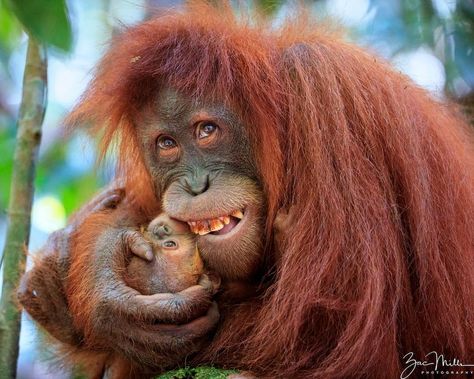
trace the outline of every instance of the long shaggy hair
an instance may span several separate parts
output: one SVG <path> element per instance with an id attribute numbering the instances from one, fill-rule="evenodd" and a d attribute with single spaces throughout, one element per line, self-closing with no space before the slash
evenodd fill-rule
<path id="1" fill-rule="evenodd" d="M 91 121 L 95 130 L 101 133 L 104 152 L 114 140 L 119 142 L 119 174 L 125 178 L 127 194 L 141 211 L 152 215 L 159 203 L 142 160 L 133 122 L 164 86 L 170 86 L 192 98 L 221 102 L 238 114 L 247 126 L 268 203 L 267 242 L 272 238 L 272 222 L 279 208 L 289 208 L 293 217 L 279 260 L 272 259 L 266 271 L 274 273 L 266 291 L 257 299 L 225 309 L 223 321 L 213 342 L 194 361 L 252 370 L 261 376 L 330 378 L 367 377 L 396 377 L 401 373 L 403 356 L 410 351 L 420 358 L 434 349 L 447 357 L 474 362 L 474 163 L 473 140 L 463 120 L 404 77 L 378 58 L 344 42 L 303 17 L 293 17 L 279 29 L 262 21 L 237 19 L 228 5 L 218 8 L 194 2 L 181 11 L 173 11 L 132 28 L 116 38 L 99 66 L 94 80 L 69 121 Z"/>

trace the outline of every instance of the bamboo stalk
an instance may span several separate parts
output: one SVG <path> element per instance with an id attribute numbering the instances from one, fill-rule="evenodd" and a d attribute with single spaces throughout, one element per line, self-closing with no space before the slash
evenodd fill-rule
<path id="1" fill-rule="evenodd" d="M 37 158 L 42 133 L 41 129 L 46 108 L 47 74 L 46 50 L 30 37 L 29 41 L 23 80 L 22 98 L 17 126 L 17 140 L 15 149 L 8 215 L 8 225 L 5 245 L 3 253 L 3 286 L 0 304 L 0 378 L 15 378 L 19 346 L 19 336 L 21 324 L 21 312 L 15 299 L 16 289 L 20 276 L 24 273 L 27 249 L 29 241 L 31 210 L 34 191 L 35 165 Z"/>

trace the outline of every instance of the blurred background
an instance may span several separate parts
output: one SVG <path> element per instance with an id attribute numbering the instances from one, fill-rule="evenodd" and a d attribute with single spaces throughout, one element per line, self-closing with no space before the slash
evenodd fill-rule
<path id="1" fill-rule="evenodd" d="M 65 53 L 53 48 L 49 49 L 48 86 L 48 103 L 37 171 L 30 246 L 33 252 L 43 244 L 49 233 L 64 226 L 69 215 L 110 179 L 113 170 L 110 164 L 99 168 L 95 165 L 96 154 L 94 141 L 82 133 L 76 133 L 66 138 L 61 131 L 61 121 L 77 100 L 89 81 L 93 67 L 106 48 L 108 40 L 124 26 L 134 24 L 155 13 L 170 7 L 179 7 L 182 1 L 148 0 L 68 0 L 67 5 L 73 33 L 73 44 L 70 52 Z M 461 104 L 472 121 L 474 112 L 474 0 L 320 0 L 307 2 L 317 18 L 332 18 L 347 29 L 349 39 L 392 62 L 396 68 L 410 76 L 416 83 L 430 91 L 435 98 L 453 99 Z M 0 254 L 3 249 L 6 226 L 6 214 L 15 143 L 16 121 L 20 100 L 27 41 L 21 26 L 5 5 L 4 0 L 0 0 Z M 23 316 L 18 373 L 18 378 L 69 378 L 70 374 L 48 364 L 50 354 L 41 341 L 35 328 L 28 318 Z M 295 8 L 294 2 L 271 0 L 267 1 L 239 1 L 238 5 L 261 10 L 278 22 Z"/>

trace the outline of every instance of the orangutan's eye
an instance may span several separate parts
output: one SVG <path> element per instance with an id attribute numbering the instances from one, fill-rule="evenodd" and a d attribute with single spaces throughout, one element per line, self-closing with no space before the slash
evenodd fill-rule
<path id="1" fill-rule="evenodd" d="M 168 136 L 160 136 L 158 139 L 157 144 L 160 149 L 165 150 L 169 150 L 174 148 L 178 146 L 177 145 L 176 141 L 172 138 Z"/>
<path id="2" fill-rule="evenodd" d="M 167 241 L 163 241 L 162 246 L 162 247 L 167 248 L 171 248 L 169 249 L 175 248 L 177 247 L 177 243 L 175 241 L 171 240 L 165 240 Z"/>
<path id="3" fill-rule="evenodd" d="M 197 128 L 197 138 L 200 139 L 204 139 L 209 137 L 213 134 L 218 130 L 218 128 L 215 124 L 207 122 L 208 123 L 201 123 Z"/>

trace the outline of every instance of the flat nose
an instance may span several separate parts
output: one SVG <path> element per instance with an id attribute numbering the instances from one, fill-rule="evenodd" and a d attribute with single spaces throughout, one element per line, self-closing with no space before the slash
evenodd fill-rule
<path id="1" fill-rule="evenodd" d="M 207 174 L 203 174 L 201 175 L 195 175 L 191 177 L 185 177 L 184 180 L 184 184 L 187 191 L 191 194 L 195 196 L 196 196 L 203 193 L 207 191 L 209 187 L 209 175 Z"/>
<path id="2" fill-rule="evenodd" d="M 172 234 L 172 229 L 167 225 L 162 225 L 155 229 L 155 233 L 158 237 L 159 239 L 163 239 Z"/>

